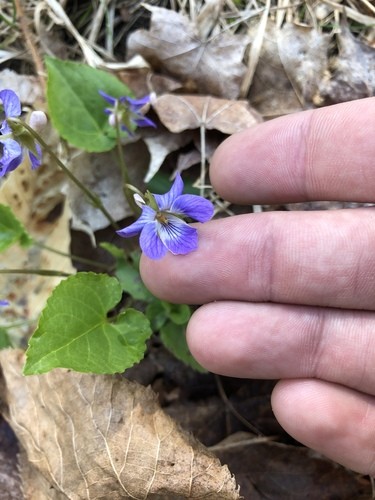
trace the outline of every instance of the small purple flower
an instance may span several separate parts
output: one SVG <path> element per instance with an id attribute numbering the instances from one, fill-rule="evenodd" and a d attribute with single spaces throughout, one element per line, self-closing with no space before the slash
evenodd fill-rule
<path id="1" fill-rule="evenodd" d="M 9 301 L 5 300 L 0 300 L 0 306 L 7 306 L 9 305 Z"/>
<path id="2" fill-rule="evenodd" d="M 214 211 L 214 207 L 210 201 L 198 195 L 182 194 L 183 188 L 183 182 L 180 175 L 178 174 L 169 192 L 163 195 L 149 193 L 145 195 L 146 200 L 150 200 L 150 205 L 142 204 L 142 214 L 133 224 L 116 232 L 123 237 L 131 237 L 140 233 L 140 246 L 145 255 L 152 259 L 161 259 L 168 251 L 176 255 L 190 253 L 198 248 L 198 236 L 197 229 L 190 226 L 182 218 L 187 217 L 200 222 L 206 222 L 212 218 Z"/>
<path id="3" fill-rule="evenodd" d="M 0 99 L 5 117 L 0 126 L 0 177 L 2 177 L 7 173 L 16 169 L 21 164 L 23 159 L 24 149 L 28 149 L 28 152 L 33 170 L 40 165 L 42 152 L 40 146 L 32 140 L 27 132 L 14 133 L 14 131 L 7 121 L 10 118 L 19 118 L 21 114 L 21 103 L 16 93 L 11 90 L 6 89 L 0 91 Z"/>
<path id="4" fill-rule="evenodd" d="M 118 122 L 121 129 L 131 135 L 133 135 L 133 131 L 135 127 L 152 127 L 156 128 L 156 124 L 151 120 L 144 116 L 144 107 L 150 103 L 150 94 L 140 99 L 133 99 L 127 96 L 124 96 L 119 98 L 115 98 L 107 94 L 103 91 L 99 90 L 99 94 L 112 106 L 104 109 L 105 113 L 110 117 L 108 119 L 111 126 L 116 126 L 116 122 Z"/>

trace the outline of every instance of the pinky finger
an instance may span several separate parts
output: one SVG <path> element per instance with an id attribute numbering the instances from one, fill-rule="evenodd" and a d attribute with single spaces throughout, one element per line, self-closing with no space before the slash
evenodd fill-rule
<path id="1" fill-rule="evenodd" d="M 364 474 L 375 475 L 375 397 L 364 394 L 337 384 L 313 379 L 281 380 L 276 386 L 272 395 L 272 404 L 275 415 L 279 422 L 289 434 L 300 442 L 348 468 Z"/>

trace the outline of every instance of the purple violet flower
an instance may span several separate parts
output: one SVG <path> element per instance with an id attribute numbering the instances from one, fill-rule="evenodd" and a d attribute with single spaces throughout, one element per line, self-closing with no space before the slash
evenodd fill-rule
<path id="1" fill-rule="evenodd" d="M 9 301 L 5 300 L 0 300 L 0 306 L 7 306 L 9 305 Z"/>
<path id="2" fill-rule="evenodd" d="M 24 153 L 24 149 L 27 149 L 31 163 L 32 169 L 37 168 L 41 162 L 41 149 L 39 145 L 32 140 L 27 132 L 23 131 L 25 137 L 22 137 L 22 133 L 14 133 L 14 131 L 6 119 L 20 117 L 21 113 L 21 103 L 16 93 L 11 90 L 5 89 L 0 91 L 0 99 L 5 117 L 0 126 L 0 177 L 2 177 L 7 173 L 16 169 L 22 162 Z"/>
<path id="3" fill-rule="evenodd" d="M 214 211 L 213 204 L 208 200 L 198 195 L 182 194 L 183 188 L 183 182 L 178 173 L 169 192 L 163 195 L 147 193 L 145 197 L 151 205 L 143 204 L 141 216 L 131 225 L 116 232 L 123 237 L 131 237 L 140 233 L 140 247 L 147 257 L 154 259 L 161 259 L 168 251 L 176 255 L 190 253 L 198 248 L 198 236 L 197 229 L 190 226 L 182 218 L 187 217 L 200 222 L 206 222 L 212 218 Z"/>
<path id="4" fill-rule="evenodd" d="M 119 98 L 115 98 L 107 94 L 103 91 L 99 90 L 99 94 L 112 106 L 104 109 L 105 113 L 109 116 L 108 120 L 111 126 L 116 126 L 116 119 L 119 124 L 121 129 L 126 132 L 131 136 L 133 135 L 133 131 L 135 127 L 152 127 L 156 128 L 156 124 L 151 120 L 144 116 L 144 107 L 150 103 L 150 94 L 140 99 L 135 99 L 125 96 Z"/>

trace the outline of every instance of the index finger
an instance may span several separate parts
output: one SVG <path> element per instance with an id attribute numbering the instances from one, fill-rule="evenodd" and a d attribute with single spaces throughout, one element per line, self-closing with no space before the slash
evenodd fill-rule
<path id="1" fill-rule="evenodd" d="M 338 200 L 364 202 L 375 201 L 375 143 L 373 139 L 375 132 L 375 98 L 368 98 L 319 109 L 307 111 L 275 119 L 234 135 L 223 142 L 214 155 L 210 169 L 210 178 L 215 189 L 224 199 L 240 204 L 293 202 L 315 200 Z"/>

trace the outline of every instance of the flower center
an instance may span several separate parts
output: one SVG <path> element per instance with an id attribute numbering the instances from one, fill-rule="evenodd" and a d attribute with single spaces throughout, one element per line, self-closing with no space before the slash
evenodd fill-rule
<path id="1" fill-rule="evenodd" d="M 164 225 L 167 225 L 168 223 L 168 219 L 165 213 L 164 213 L 160 211 L 158 212 L 157 212 L 155 217 L 158 222 Z"/>

